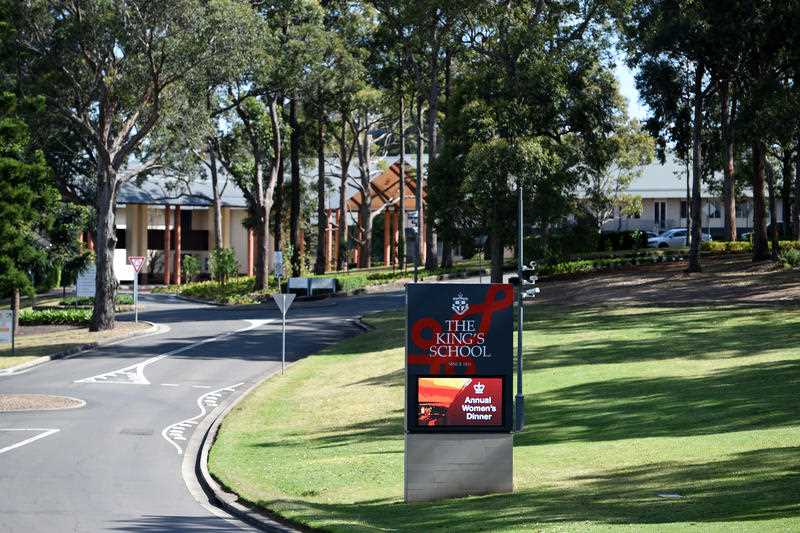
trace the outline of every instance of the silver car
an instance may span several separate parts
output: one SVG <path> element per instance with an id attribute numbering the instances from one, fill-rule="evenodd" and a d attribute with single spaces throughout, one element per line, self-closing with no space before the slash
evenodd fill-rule
<path id="1" fill-rule="evenodd" d="M 687 231 L 685 228 L 676 228 L 665 231 L 656 237 L 650 238 L 648 240 L 648 246 L 651 247 L 663 248 L 674 247 L 685 247 Z M 701 238 L 702 242 L 708 242 L 712 240 L 711 235 L 707 233 L 702 233 Z"/>

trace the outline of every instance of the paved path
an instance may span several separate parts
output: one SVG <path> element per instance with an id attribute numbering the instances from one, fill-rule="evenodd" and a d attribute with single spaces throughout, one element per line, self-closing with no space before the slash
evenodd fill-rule
<path id="1" fill-rule="evenodd" d="M 280 369 L 280 315 L 275 307 L 228 309 L 186 302 L 167 295 L 142 295 L 142 302 L 148 306 L 139 318 L 159 323 L 161 331 L 150 336 L 127 340 L 69 359 L 51 362 L 16 375 L 0 376 L 0 394 L 54 394 L 85 400 L 85 406 L 72 410 L 0 413 L 0 531 L 16 532 L 115 531 L 234 531 L 248 528 L 239 522 L 219 515 L 193 498 L 180 475 L 184 448 L 195 427 L 216 407 L 234 399 L 262 376 Z M 288 361 L 319 351 L 323 346 L 359 332 L 350 320 L 371 311 L 403 307 L 403 294 L 395 292 L 295 304 L 289 312 L 287 324 Z"/>

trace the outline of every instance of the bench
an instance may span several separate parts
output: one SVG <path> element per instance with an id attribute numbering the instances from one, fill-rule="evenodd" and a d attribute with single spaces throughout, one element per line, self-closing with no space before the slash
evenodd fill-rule
<path id="1" fill-rule="evenodd" d="M 310 278 L 309 295 L 313 295 L 315 290 L 324 290 L 329 291 L 334 295 L 336 291 L 336 280 L 333 278 Z"/>
<path id="2" fill-rule="evenodd" d="M 335 278 L 318 278 L 292 277 L 288 279 L 287 288 L 287 292 L 299 291 L 303 291 L 306 295 L 310 296 L 314 295 L 314 291 L 329 291 L 332 293 L 336 293 L 336 282 Z"/>

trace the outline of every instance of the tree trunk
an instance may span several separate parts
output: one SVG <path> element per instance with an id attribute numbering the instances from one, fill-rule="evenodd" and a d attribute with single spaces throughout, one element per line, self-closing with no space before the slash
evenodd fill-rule
<path id="1" fill-rule="evenodd" d="M 262 290 L 267 287 L 268 273 L 268 258 L 269 248 L 268 244 L 269 226 L 268 212 L 262 207 L 259 221 L 255 228 L 256 250 L 255 273 L 255 290 Z"/>
<path id="2" fill-rule="evenodd" d="M 317 160 L 318 166 L 317 189 L 317 238 L 316 255 L 314 269 L 315 274 L 324 274 L 327 266 L 325 259 L 325 235 L 327 227 L 327 219 L 325 209 L 325 149 L 323 112 L 318 118 L 317 141 Z"/>
<path id="3" fill-rule="evenodd" d="M 291 189 L 290 220 L 290 240 L 292 247 L 291 268 L 293 276 L 298 277 L 301 273 L 300 246 L 299 229 L 300 231 L 300 211 L 301 189 L 300 166 L 300 140 L 301 134 L 297 115 L 298 109 L 298 101 L 296 95 L 289 102 L 290 109 L 289 118 L 291 131 L 290 136 L 290 157 L 292 182 Z"/>
<path id="4" fill-rule="evenodd" d="M 416 196 L 417 226 L 415 264 L 416 268 L 421 265 L 421 256 L 423 253 L 423 248 L 422 241 L 425 237 L 424 230 L 424 211 L 422 193 L 424 186 L 423 166 L 422 164 L 423 142 L 421 129 L 422 113 L 422 104 L 423 98 L 419 95 L 417 99 L 416 116 L 416 134 L 417 139 L 416 156 Z"/>
<path id="5" fill-rule="evenodd" d="M 752 152 L 754 171 L 752 179 L 753 205 L 752 261 L 767 260 L 770 256 L 768 248 L 766 227 L 764 223 L 765 215 L 765 201 L 764 196 L 765 174 L 764 145 L 760 139 L 753 143 Z"/>
<path id="6" fill-rule="evenodd" d="M 399 269 L 405 269 L 405 230 L 406 226 L 405 219 L 405 135 L 404 115 L 405 113 L 404 104 L 404 98 L 402 92 L 402 88 L 399 100 L 399 128 L 400 154 L 399 173 L 400 177 L 399 184 L 399 237 L 397 245 L 398 249 Z"/>
<path id="7" fill-rule="evenodd" d="M 795 159 L 794 190 L 794 207 L 792 211 L 792 222 L 794 229 L 794 234 L 797 239 L 800 240 L 800 140 L 798 140 L 796 148 Z"/>
<path id="8" fill-rule="evenodd" d="M 428 137 L 428 150 L 429 156 L 428 165 L 428 169 L 430 169 L 437 155 L 438 148 L 437 143 L 437 125 L 438 103 L 440 92 L 440 85 L 438 75 L 434 75 L 432 81 L 431 88 L 428 97 L 427 131 Z M 438 259 L 436 246 L 433 233 L 434 223 L 434 217 L 432 212 L 426 210 L 425 238 L 426 246 L 426 254 L 425 265 L 426 269 L 435 269 L 438 265 Z"/>
<path id="9" fill-rule="evenodd" d="M 281 155 L 279 161 L 276 184 L 275 188 L 276 194 L 273 201 L 275 217 L 274 232 L 275 251 L 281 250 L 282 244 L 282 232 L 283 202 L 284 176 L 285 173 L 284 160 L 283 155 Z"/>
<path id="10" fill-rule="evenodd" d="M 117 179 L 115 170 L 101 163 L 97 166 L 99 171 L 95 207 L 97 216 L 96 227 L 96 287 L 93 311 L 90 327 L 90 331 L 99 331 L 113 329 L 115 325 L 115 311 L 114 307 L 116 283 L 113 267 L 114 250 L 116 246 L 115 221 L 114 207 L 116 202 Z"/>
<path id="11" fill-rule="evenodd" d="M 452 245 L 449 240 L 444 240 L 442 244 L 442 255 L 441 268 L 451 268 L 453 265 L 453 249 Z"/>
<path id="12" fill-rule="evenodd" d="M 782 204 L 782 238 L 789 240 L 794 239 L 793 227 L 791 223 L 791 214 L 794 208 L 793 201 L 794 168 L 793 161 L 793 150 L 787 146 L 784 151 L 784 156 L 782 160 L 782 186 L 781 190 Z"/>
<path id="13" fill-rule="evenodd" d="M 347 146 L 347 117 L 345 113 L 342 113 L 342 125 L 340 145 L 340 157 L 341 175 L 339 193 L 340 225 L 338 233 L 339 241 L 337 244 L 338 270 L 347 270 L 348 264 L 347 250 L 349 237 L 348 233 L 347 214 L 347 181 L 349 173 L 349 160 Z"/>
<path id="14" fill-rule="evenodd" d="M 213 197 L 214 221 L 215 248 L 220 250 L 223 246 L 222 221 L 222 200 L 219 188 L 218 173 L 216 163 L 216 156 L 215 151 L 209 142 L 208 152 L 210 160 L 210 167 L 212 187 Z"/>
<path id="15" fill-rule="evenodd" d="M 722 82 L 721 91 L 721 115 L 723 142 L 723 165 L 724 169 L 723 190 L 724 232 L 724 240 L 729 241 L 737 241 L 737 232 L 735 202 L 734 165 L 734 146 L 730 108 L 730 80 Z"/>
<path id="16" fill-rule="evenodd" d="M 703 96 L 702 85 L 704 73 L 704 65 L 700 62 L 696 67 L 694 89 L 694 113 L 692 129 L 692 148 L 693 154 L 692 185 L 693 189 L 692 193 L 691 234 L 688 269 L 689 272 L 698 272 L 702 270 L 699 259 L 700 246 L 702 237 L 701 189 L 701 173 L 702 169 L 701 150 L 701 136 L 703 105 Z"/>
<path id="17" fill-rule="evenodd" d="M 770 231 L 769 231 L 771 242 L 771 258 L 776 261 L 780 254 L 779 236 L 777 220 L 776 205 L 776 191 L 774 170 L 771 165 L 766 165 L 765 171 L 767 179 L 768 197 L 770 216 Z"/>
<path id="18" fill-rule="evenodd" d="M 493 229 L 492 235 L 490 237 L 490 249 L 491 271 L 491 283 L 502 283 L 503 279 L 503 245 L 502 240 L 498 237 L 499 231 L 499 221 Z"/>

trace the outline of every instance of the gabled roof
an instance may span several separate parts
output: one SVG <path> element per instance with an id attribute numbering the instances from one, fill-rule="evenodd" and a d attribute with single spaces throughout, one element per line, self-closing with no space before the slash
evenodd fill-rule
<path id="1" fill-rule="evenodd" d="M 197 175 L 191 176 L 182 176 L 182 180 L 177 180 L 173 177 L 162 173 L 155 173 L 142 183 L 131 181 L 123 183 L 120 187 L 117 197 L 117 204 L 173 205 L 206 207 L 212 204 L 213 193 L 211 183 L 210 170 L 204 165 Z M 246 207 L 246 201 L 242 192 L 221 168 L 219 174 L 222 202 L 224 207 Z"/>
<path id="2" fill-rule="evenodd" d="M 369 200 L 371 211 L 378 211 L 389 205 L 398 205 L 400 201 L 400 165 L 399 160 L 392 164 L 387 169 L 370 180 Z M 405 164 L 405 186 L 403 202 L 405 209 L 414 209 L 416 205 L 416 181 L 414 169 Z M 358 210 L 365 200 L 363 191 L 359 191 L 351 196 L 347 202 L 347 210 L 352 211 Z M 422 196 L 424 201 L 426 192 L 423 187 Z"/>

